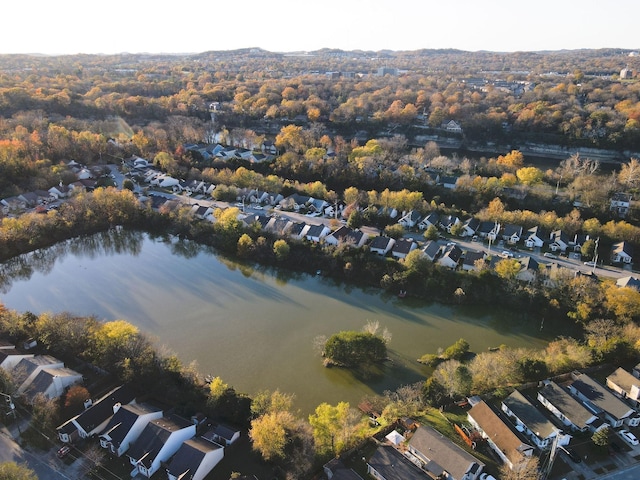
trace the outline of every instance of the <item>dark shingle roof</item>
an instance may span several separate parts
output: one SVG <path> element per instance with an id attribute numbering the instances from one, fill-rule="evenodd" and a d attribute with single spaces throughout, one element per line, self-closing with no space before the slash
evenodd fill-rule
<path id="1" fill-rule="evenodd" d="M 122 406 L 118 409 L 100 435 L 108 434 L 114 446 L 118 447 L 125 438 L 129 431 L 140 416 L 159 411 L 159 410 L 144 404 L 131 404 Z"/>
<path id="2" fill-rule="evenodd" d="M 598 408 L 608 413 L 613 417 L 619 419 L 624 419 L 632 408 L 626 404 L 603 386 L 598 383 L 586 374 L 580 374 L 577 378 L 571 385 L 574 389 L 578 391 L 594 405 Z"/>
<path id="3" fill-rule="evenodd" d="M 437 464 L 440 468 L 440 470 L 444 470 L 450 474 L 456 479 L 462 479 L 467 471 L 471 470 L 472 465 L 476 464 L 484 467 L 484 464 L 473 456 L 432 428 L 420 426 L 409 440 L 409 445 L 419 452 L 430 461 L 426 466 L 428 470 L 437 475 L 438 468 L 431 469 L 433 463 Z"/>
<path id="4" fill-rule="evenodd" d="M 427 474 L 423 472 L 393 447 L 387 446 L 380 446 L 367 463 L 379 473 L 384 478 L 388 480 L 400 479 L 405 480 L 425 480 L 430 478 Z"/>
<path id="5" fill-rule="evenodd" d="M 590 412 L 575 398 L 560 386 L 554 382 L 551 381 L 539 390 L 539 395 L 545 399 L 572 423 L 581 429 L 587 428 L 588 422 L 594 415 Z"/>
<path id="6" fill-rule="evenodd" d="M 214 443 L 198 438 L 192 438 L 182 443 L 180 447 L 169 463 L 167 473 L 177 478 L 191 478 L 195 474 L 206 454 L 212 451 L 221 449 L 222 447 Z"/>
<path id="7" fill-rule="evenodd" d="M 503 404 L 507 406 L 520 421 L 525 424 L 530 431 L 535 433 L 540 439 L 546 439 L 558 430 L 551 421 L 544 416 L 531 402 L 522 395 L 519 391 L 515 390 L 510 396 L 503 400 Z"/>
<path id="8" fill-rule="evenodd" d="M 77 416 L 74 420 L 87 432 L 89 432 L 114 415 L 113 408 L 117 403 L 124 405 L 128 404 L 134 400 L 135 396 L 132 390 L 127 386 L 121 386 L 112 390 L 97 401 L 89 408 Z"/>
<path id="9" fill-rule="evenodd" d="M 127 454 L 129 457 L 142 463 L 145 467 L 150 468 L 151 464 L 173 432 L 183 429 L 192 424 L 186 421 L 173 416 L 165 417 L 149 422 L 138 438 L 130 448 Z"/>

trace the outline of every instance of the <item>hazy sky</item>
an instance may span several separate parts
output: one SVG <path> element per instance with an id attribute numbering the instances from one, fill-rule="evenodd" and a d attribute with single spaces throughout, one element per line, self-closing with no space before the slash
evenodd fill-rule
<path id="1" fill-rule="evenodd" d="M 640 50 L 637 24 L 640 17 L 640 0 L 540 0 L 528 1 L 506 0 L 258 0 L 183 0 L 179 1 L 113 0 L 102 2 L 87 0 L 4 0 L 2 7 L 3 26 L 0 30 L 0 53 L 40 53 L 53 54 L 141 52 L 199 52 L 254 47 L 280 52 L 329 48 L 375 50 L 413 50 L 423 48 L 454 48 L 466 50 L 519 51 L 614 47 Z"/>

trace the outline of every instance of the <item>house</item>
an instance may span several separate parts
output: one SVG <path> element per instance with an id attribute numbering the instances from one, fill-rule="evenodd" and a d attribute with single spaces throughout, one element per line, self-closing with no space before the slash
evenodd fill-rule
<path id="1" fill-rule="evenodd" d="M 549 246 L 550 250 L 554 251 L 558 251 L 565 252 L 568 247 L 570 242 L 568 236 L 561 230 L 556 230 L 550 234 L 549 242 Z"/>
<path id="2" fill-rule="evenodd" d="M 545 381 L 545 385 L 538 391 L 537 400 L 565 425 L 576 431 L 585 432 L 590 430 L 594 432 L 608 425 L 597 417 L 596 413 L 587 410 L 585 406 L 570 394 L 563 387 L 552 381 Z"/>
<path id="3" fill-rule="evenodd" d="M 541 227 L 535 226 L 527 230 L 525 234 L 525 246 L 529 248 L 542 248 L 548 240 L 549 236 Z"/>
<path id="4" fill-rule="evenodd" d="M 185 441 L 195 436 L 197 427 L 192 423 L 173 415 L 153 420 L 148 423 L 136 441 L 132 444 L 127 453 L 131 464 L 135 467 L 131 474 L 132 478 L 139 474 L 149 478 L 166 462 L 174 455 Z"/>
<path id="5" fill-rule="evenodd" d="M 0 368 L 9 371 L 13 369 L 21 360 L 28 358 L 32 358 L 36 355 L 32 354 L 29 354 L 16 350 L 14 346 L 8 350 L 4 348 L 0 349 Z"/>
<path id="6" fill-rule="evenodd" d="M 540 272 L 540 266 L 538 262 L 533 258 L 529 256 L 525 256 L 518 259 L 522 266 L 521 270 L 520 270 L 516 276 L 516 279 L 525 282 L 530 283 L 534 282 L 537 278 Z"/>
<path id="7" fill-rule="evenodd" d="M 101 447 L 107 449 L 112 454 L 119 457 L 126 453 L 132 443 L 136 441 L 144 429 L 150 421 L 162 418 L 163 414 L 162 410 L 156 408 L 145 404 L 138 404 L 134 402 L 127 405 L 115 404 L 113 407 L 113 415 L 103 430 L 99 435 L 99 439 Z"/>
<path id="8" fill-rule="evenodd" d="M 469 410 L 467 416 L 469 421 L 487 441 L 489 445 L 509 468 L 513 469 L 515 465 L 522 461 L 525 457 L 529 457 L 533 454 L 534 448 L 505 422 L 501 416 L 482 400 L 481 400 Z"/>
<path id="9" fill-rule="evenodd" d="M 559 438 L 558 445 L 568 445 L 571 438 L 571 435 L 564 435 L 561 429 L 557 427 L 548 419 L 519 391 L 515 390 L 512 394 L 502 401 L 501 408 L 503 412 L 513 420 L 518 430 L 526 434 L 528 438 L 532 440 L 538 448 L 542 450 L 550 447 L 555 437 Z"/>
<path id="10" fill-rule="evenodd" d="M 293 223 L 289 230 L 289 237 L 297 239 L 301 239 L 305 237 L 307 232 L 311 225 L 307 225 L 303 222 L 298 223 Z"/>
<path id="11" fill-rule="evenodd" d="M 628 213 L 630 209 L 632 196 L 630 194 L 622 193 L 615 193 L 610 200 L 610 211 L 619 217 L 624 218 Z"/>
<path id="12" fill-rule="evenodd" d="M 271 219 L 266 225 L 265 229 L 275 234 L 280 236 L 284 236 L 288 234 L 293 224 L 294 223 L 286 218 L 271 217 Z"/>
<path id="13" fill-rule="evenodd" d="M 195 203 L 191 209 L 191 212 L 196 218 L 201 219 L 206 219 L 211 216 L 213 215 L 213 210 L 211 207 L 203 206 L 196 204 Z"/>
<path id="14" fill-rule="evenodd" d="M 479 477 L 485 465 L 480 461 L 431 427 L 419 426 L 408 441 L 407 450 L 420 462 L 421 468 L 430 474 L 432 478 L 444 478 L 452 480 L 475 480 Z"/>
<path id="15" fill-rule="evenodd" d="M 223 424 L 218 424 L 211 429 L 206 432 L 203 436 L 206 440 L 217 443 L 224 446 L 229 446 L 239 440 L 240 436 L 240 431 L 238 430 Z"/>
<path id="16" fill-rule="evenodd" d="M 417 211 L 411 210 L 399 219 L 397 223 L 403 226 L 404 228 L 409 229 L 415 227 L 419 223 L 423 216 Z"/>
<path id="17" fill-rule="evenodd" d="M 467 237 L 475 235 L 478 228 L 481 222 L 476 218 L 472 217 L 463 222 L 463 228 L 460 236 Z"/>
<path id="18" fill-rule="evenodd" d="M 311 242 L 318 243 L 332 231 L 326 226 L 322 224 L 318 225 L 310 225 L 304 237 Z"/>
<path id="19" fill-rule="evenodd" d="M 261 151 L 266 154 L 273 155 L 277 155 L 278 151 L 276 147 L 273 142 L 266 140 L 262 143 L 261 147 Z"/>
<path id="20" fill-rule="evenodd" d="M 437 261 L 438 264 L 446 268 L 456 269 L 459 261 L 462 256 L 462 250 L 456 245 L 450 245 L 445 248 L 443 254 Z"/>
<path id="21" fill-rule="evenodd" d="M 633 251 L 631 246 L 627 241 L 623 241 L 613 245 L 611 253 L 611 261 L 615 263 L 632 264 L 632 259 Z"/>
<path id="22" fill-rule="evenodd" d="M 67 185 L 63 185 L 61 181 L 58 186 L 51 187 L 48 191 L 55 199 L 68 198 L 71 192 L 71 188 Z"/>
<path id="23" fill-rule="evenodd" d="M 453 120 L 449 120 L 451 121 L 446 122 L 441 125 L 441 129 L 442 128 L 448 132 L 456 133 L 461 134 L 463 130 L 459 123 Z"/>
<path id="24" fill-rule="evenodd" d="M 640 291 L 640 281 L 637 277 L 629 276 L 624 277 L 617 278 L 616 285 L 621 288 L 626 287 L 636 289 L 634 290 Z"/>
<path id="25" fill-rule="evenodd" d="M 430 240 L 426 243 L 422 249 L 422 251 L 425 255 L 430 261 L 434 262 L 440 253 L 441 251 L 441 246 L 435 241 Z"/>
<path id="26" fill-rule="evenodd" d="M 361 476 L 357 474 L 354 470 L 346 467 L 340 458 L 335 457 L 322 467 L 328 480 L 363 480 Z"/>
<path id="27" fill-rule="evenodd" d="M 640 405 L 640 379 L 639 379 L 621 367 L 620 367 L 606 378 L 606 386 L 623 398 L 628 399 L 637 407 Z"/>
<path id="28" fill-rule="evenodd" d="M 601 414 L 607 422 L 614 428 L 620 427 L 624 424 L 634 427 L 640 425 L 640 417 L 635 410 L 613 394 L 603 386 L 584 373 L 575 373 L 571 376 L 575 379 L 569 386 L 570 392 L 580 400 L 585 406 L 589 410 L 597 414 Z"/>
<path id="29" fill-rule="evenodd" d="M 93 179 L 82 179 L 84 180 L 79 180 L 70 184 L 69 186 L 71 189 L 72 193 L 84 191 L 89 192 L 94 190 L 97 182 Z"/>
<path id="30" fill-rule="evenodd" d="M 392 249 L 395 243 L 395 239 L 390 237 L 382 236 L 378 236 L 373 238 L 369 245 L 369 248 L 371 252 L 384 256 Z"/>
<path id="31" fill-rule="evenodd" d="M 499 232 L 501 227 L 499 223 L 490 221 L 484 221 L 480 223 L 476 232 L 480 237 L 491 241 L 495 241 Z"/>
<path id="32" fill-rule="evenodd" d="M 132 390 L 126 386 L 120 386 L 110 391 L 94 403 L 89 402 L 86 409 L 81 413 L 59 426 L 56 430 L 60 439 L 64 443 L 72 443 L 79 438 L 87 438 L 93 435 L 100 433 L 114 414 L 113 407 L 117 404 L 128 404 L 134 401 L 135 396 Z"/>
<path id="33" fill-rule="evenodd" d="M 510 224 L 505 225 L 500 233 L 503 240 L 507 243 L 513 245 L 517 244 L 520 240 L 522 236 L 523 228 L 522 226 Z"/>
<path id="34" fill-rule="evenodd" d="M 307 208 L 312 202 L 314 198 L 297 194 L 293 194 L 283 199 L 279 203 L 283 209 L 288 210 L 299 211 L 300 209 Z"/>
<path id="35" fill-rule="evenodd" d="M 366 242 L 369 237 L 361 231 L 352 229 L 344 225 L 325 237 L 325 242 L 332 245 L 338 245 L 343 244 L 361 248 Z"/>
<path id="36" fill-rule="evenodd" d="M 392 256 L 399 259 L 404 259 L 412 251 L 417 248 L 417 243 L 409 238 L 398 238 L 392 248 L 391 252 Z"/>
<path id="37" fill-rule="evenodd" d="M 27 202 L 20 196 L 15 196 L 13 197 L 7 197 L 1 200 L 0 202 L 3 206 L 3 213 L 15 212 L 23 210 L 27 208 Z"/>
<path id="38" fill-rule="evenodd" d="M 184 441 L 169 463 L 166 469 L 167 475 L 169 480 L 203 480 L 215 467 L 224 458 L 224 449 L 221 445 L 199 438 L 193 438 Z"/>
<path id="39" fill-rule="evenodd" d="M 442 216 L 441 215 L 439 224 L 440 228 L 444 229 L 447 233 L 451 233 L 451 230 L 453 226 L 459 224 L 460 222 L 459 218 L 457 216 L 451 215 L 445 215 L 447 216 Z"/>
<path id="40" fill-rule="evenodd" d="M 432 477 L 412 463 L 409 459 L 393 447 L 389 445 L 383 445 L 378 447 L 374 454 L 367 462 L 367 473 L 377 480 L 432 480 Z"/>
<path id="41" fill-rule="evenodd" d="M 444 188 L 449 189 L 455 189 L 459 177 L 453 176 L 443 176 L 439 178 L 440 183 Z"/>
<path id="42" fill-rule="evenodd" d="M 478 270 L 478 263 L 476 262 L 484 261 L 485 255 L 483 252 L 467 251 L 464 256 L 462 264 L 462 270 L 469 271 Z"/>
<path id="43" fill-rule="evenodd" d="M 421 230 L 425 230 L 432 226 L 438 228 L 440 221 L 440 215 L 436 212 L 431 212 L 418 223 L 418 228 Z"/>
<path id="44" fill-rule="evenodd" d="M 22 395 L 30 404 L 38 394 L 42 395 L 50 400 L 61 397 L 70 386 L 83 383 L 83 376 L 79 373 L 69 368 L 63 367 L 56 367 L 52 368 L 44 368 L 40 370 L 32 381 L 21 391 Z"/>
<path id="45" fill-rule="evenodd" d="M 13 382 L 17 387 L 17 393 L 22 394 L 30 384 L 34 381 L 36 377 L 43 369 L 48 368 L 48 369 L 63 368 L 65 363 L 49 355 L 34 355 L 36 356 L 22 358 L 11 370 L 10 372 Z"/>

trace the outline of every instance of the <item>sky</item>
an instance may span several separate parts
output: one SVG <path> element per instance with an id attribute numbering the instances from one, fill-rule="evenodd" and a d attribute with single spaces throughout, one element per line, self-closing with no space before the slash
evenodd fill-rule
<path id="1" fill-rule="evenodd" d="M 486 50 L 500 52 L 598 48 L 618 48 L 640 50 L 637 22 L 640 17 L 640 0 L 540 0 L 528 1 L 506 0 L 253 0 L 183 0 L 179 1 L 111 0 L 100 2 L 89 0 L 4 0 L 2 8 L 3 25 L 0 31 L 0 53 L 86 54 L 141 53 L 198 53 L 207 51 L 257 47 L 274 52 L 312 51 L 322 48 L 336 48 L 346 50 L 406 50 L 452 48 L 470 51 Z"/>

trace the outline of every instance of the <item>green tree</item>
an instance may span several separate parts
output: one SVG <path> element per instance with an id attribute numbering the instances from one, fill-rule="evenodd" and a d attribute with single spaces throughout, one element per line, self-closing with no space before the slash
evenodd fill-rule
<path id="1" fill-rule="evenodd" d="M 400 224 L 397 223 L 392 225 L 388 225 L 384 230 L 385 235 L 395 239 L 401 238 L 404 234 L 405 232 L 404 227 Z"/>
<path id="2" fill-rule="evenodd" d="M 425 231 L 423 235 L 426 240 L 437 240 L 439 236 L 439 233 L 437 228 L 433 225 L 429 225 L 429 226 Z"/>
<path id="3" fill-rule="evenodd" d="M 290 247 L 288 243 L 283 239 L 279 239 L 274 242 L 273 246 L 273 250 L 276 257 L 279 261 L 285 260 L 288 256 L 290 252 Z"/>
<path id="4" fill-rule="evenodd" d="M 251 252 L 254 248 L 254 241 L 249 235 L 245 233 L 238 239 L 237 246 L 237 254 L 241 257 L 245 257 L 249 256 Z"/>
<path id="5" fill-rule="evenodd" d="M 444 357 L 442 358 L 460 360 L 469 352 L 470 345 L 465 339 L 461 338 L 450 346 L 446 348 L 442 355 Z"/>
<path id="6" fill-rule="evenodd" d="M 355 366 L 383 361 L 387 358 L 387 349 L 386 344 L 382 338 L 365 332 L 349 331 L 343 331 L 329 337 L 325 343 L 323 353 L 326 359 L 339 365 L 350 367 Z"/>
<path id="7" fill-rule="evenodd" d="M 496 263 L 495 267 L 495 271 L 498 276 L 506 280 L 514 280 L 522 268 L 522 266 L 518 260 L 514 259 L 502 259 Z"/>
<path id="8" fill-rule="evenodd" d="M 276 460 L 285 458 L 285 448 L 289 440 L 288 431 L 294 422 L 293 416 L 290 412 L 284 411 L 275 411 L 277 412 L 268 413 L 252 420 L 249 434 L 254 450 L 258 451 L 266 461 Z"/>
<path id="9" fill-rule="evenodd" d="M 339 402 L 335 407 L 326 403 L 322 403 L 315 409 L 315 413 L 309 416 L 309 422 L 313 430 L 313 434 L 317 451 L 320 453 L 330 453 L 334 455 L 338 454 L 349 446 L 360 417 L 357 413 L 353 411 L 348 402 Z"/>
<path id="10" fill-rule="evenodd" d="M 135 187 L 134 184 L 132 180 L 127 178 L 123 181 L 122 188 L 125 189 L 132 191 L 136 188 Z"/>
<path id="11" fill-rule="evenodd" d="M 609 439 L 610 431 L 609 427 L 605 427 L 598 430 L 592 435 L 591 439 L 595 445 L 601 447 L 605 447 L 609 445 Z"/>
<path id="12" fill-rule="evenodd" d="M 594 258 L 595 252 L 596 242 L 590 239 L 585 241 L 581 247 L 581 255 L 586 258 L 590 259 Z"/>
<path id="13" fill-rule="evenodd" d="M 525 167 L 519 168 L 516 172 L 516 176 L 520 182 L 526 185 L 533 185 L 541 182 L 544 177 L 544 173 L 539 169 L 535 167 Z"/>
<path id="14" fill-rule="evenodd" d="M 229 385 L 223 382 L 223 380 L 219 377 L 214 377 L 209 385 L 209 399 L 214 402 L 215 402 L 221 398 L 229 388 Z"/>

